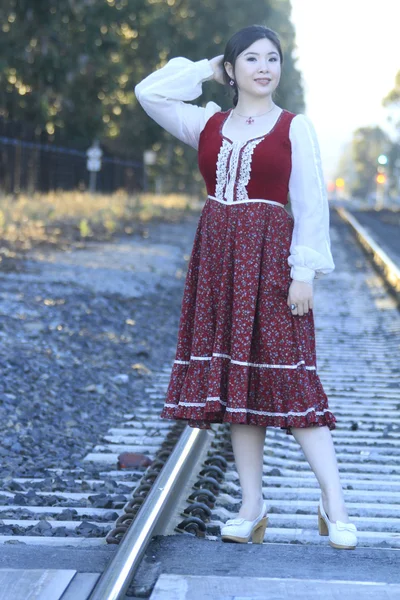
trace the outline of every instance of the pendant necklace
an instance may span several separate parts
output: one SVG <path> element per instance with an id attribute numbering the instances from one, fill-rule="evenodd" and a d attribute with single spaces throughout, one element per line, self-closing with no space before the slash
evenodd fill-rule
<path id="1" fill-rule="evenodd" d="M 265 115 L 272 111 L 275 107 L 275 104 L 273 107 L 264 113 L 263 113 L 260 115 L 255 115 L 254 117 L 252 116 L 242 115 L 239 113 L 235 112 L 236 115 L 246 118 L 246 123 L 250 125 L 254 122 L 254 118 L 260 117 Z"/>

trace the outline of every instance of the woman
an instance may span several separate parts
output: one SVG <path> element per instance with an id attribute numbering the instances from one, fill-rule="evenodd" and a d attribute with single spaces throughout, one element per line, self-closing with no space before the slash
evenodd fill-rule
<path id="1" fill-rule="evenodd" d="M 318 517 L 320 535 L 329 535 L 330 545 L 339 548 L 353 548 L 357 545 L 356 527 L 350 523 L 345 505 L 331 433 L 336 421 L 317 373 L 313 313 L 313 280 L 335 269 L 330 248 L 328 202 L 324 186 L 319 147 L 314 127 L 307 117 L 287 111 L 274 103 L 272 96 L 279 84 L 283 59 L 279 38 L 275 32 L 265 26 L 250 26 L 240 30 L 229 40 L 223 56 L 193 62 L 183 57 L 176 57 L 135 86 L 135 95 L 147 114 L 166 130 L 198 151 L 199 168 L 205 180 L 208 195 L 199 220 L 185 282 L 176 355 L 164 407 L 160 416 L 169 419 L 186 419 L 191 427 L 210 428 L 210 423 L 229 422 L 234 456 L 242 490 L 242 504 L 236 519 L 229 519 L 221 530 L 223 541 L 262 542 L 267 522 L 266 507 L 262 492 L 263 451 L 267 426 L 280 427 L 299 442 L 321 488 Z M 208 80 L 231 86 L 234 91 L 233 107 L 225 112 L 212 100 L 202 107 L 187 103 L 201 95 L 203 82 Z M 292 216 L 284 209 L 290 192 Z"/>

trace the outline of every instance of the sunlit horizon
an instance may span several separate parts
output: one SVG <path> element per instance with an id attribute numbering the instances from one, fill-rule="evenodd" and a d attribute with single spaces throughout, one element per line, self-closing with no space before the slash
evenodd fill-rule
<path id="1" fill-rule="evenodd" d="M 377 4 L 367 0 L 338 0 L 334 2 L 317 0 L 292 0 L 292 22 L 296 30 L 297 58 L 297 68 L 302 72 L 307 114 L 315 125 L 320 143 L 325 179 L 330 180 L 338 173 L 336 169 L 344 146 L 351 141 L 353 131 L 358 128 L 378 125 L 393 136 L 393 131 L 387 121 L 389 111 L 382 106 L 382 99 L 394 88 L 396 75 L 400 68 L 399 36 L 400 6 L 399 0 L 382 0 Z"/>

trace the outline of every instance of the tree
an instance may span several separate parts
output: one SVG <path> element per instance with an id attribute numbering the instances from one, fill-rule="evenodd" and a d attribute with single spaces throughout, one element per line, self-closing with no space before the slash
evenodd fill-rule
<path id="1" fill-rule="evenodd" d="M 400 138 L 400 71 L 396 74 L 395 81 L 395 85 L 393 89 L 385 96 L 382 102 L 383 105 L 394 113 L 391 116 L 391 120 L 394 121 L 394 124 L 397 129 Z"/>
<path id="2" fill-rule="evenodd" d="M 377 159 L 380 154 L 386 153 L 390 145 L 390 140 L 386 133 L 379 127 L 364 127 L 358 129 L 354 132 L 352 144 L 352 158 L 355 172 L 354 175 L 354 181 L 351 192 L 356 196 L 365 197 L 374 192 L 376 188 Z"/>
<path id="3" fill-rule="evenodd" d="M 388 151 L 388 170 L 390 186 L 390 190 L 398 197 L 400 197 L 400 70 L 396 75 L 394 88 L 389 92 L 383 100 L 382 103 L 389 111 L 388 120 L 392 125 L 395 132 L 393 141 Z"/>
<path id="4" fill-rule="evenodd" d="M 0 17 L 4 25 L 0 45 L 2 60 L 0 71 L 0 114 L 7 119 L 22 120 L 36 126 L 39 130 L 46 129 L 49 134 L 62 133 L 63 139 L 76 146 L 85 146 L 95 137 L 111 137 L 119 133 L 117 122 L 123 106 L 132 102 L 133 94 L 126 91 L 127 78 L 123 54 L 127 43 L 135 34 L 129 26 L 127 11 L 122 0 L 120 6 L 113 0 L 97 2 L 93 0 L 71 0 L 61 3 L 56 0 L 9 0 L 1 4 Z"/>
<path id="5" fill-rule="evenodd" d="M 3 31 L 0 41 L 0 117 L 30 123 L 39 133 L 46 130 L 55 141 L 81 148 L 87 148 L 94 138 L 99 138 L 104 149 L 111 153 L 142 160 L 143 150 L 152 148 L 157 151 L 157 169 L 168 181 L 167 191 L 183 190 L 196 191 L 203 184 L 197 168 L 197 153 L 172 137 L 144 115 L 134 96 L 134 85 L 152 71 L 164 65 L 171 57 L 184 55 L 196 60 L 221 54 L 228 39 L 237 30 L 250 24 L 265 24 L 280 33 L 284 54 L 284 66 L 277 98 L 278 104 L 296 113 L 304 110 L 302 81 L 293 58 L 295 43 L 294 28 L 290 21 L 291 5 L 289 0 L 252 0 L 251 4 L 238 0 L 95 0 L 34 0 L 3 0 L 0 6 L 0 15 Z M 225 109 L 232 105 L 230 91 L 213 82 L 204 85 L 204 95 L 195 102 L 202 104 L 212 99 Z"/>

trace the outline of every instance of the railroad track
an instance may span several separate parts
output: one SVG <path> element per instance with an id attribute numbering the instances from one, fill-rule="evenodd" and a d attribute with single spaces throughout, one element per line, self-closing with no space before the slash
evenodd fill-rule
<path id="1" fill-rule="evenodd" d="M 378 243 L 382 250 L 386 252 L 398 266 L 400 263 L 399 228 L 400 224 L 400 204 L 395 208 L 389 209 L 385 209 L 378 211 L 371 209 L 364 210 L 351 208 L 350 214 L 354 216 L 363 229 Z"/>
<path id="2" fill-rule="evenodd" d="M 341 208 L 332 217 L 331 234 L 337 268 L 330 277 L 316 282 L 315 317 L 319 373 L 338 423 L 333 435 L 349 513 L 360 531 L 359 544 L 366 547 L 400 548 L 400 406 L 398 353 L 399 349 L 400 317 L 395 290 L 391 295 L 384 280 L 389 270 L 382 268 L 382 255 L 376 260 L 381 276 L 365 258 L 355 238 L 361 242 L 365 251 L 375 260 L 377 245 L 371 252 L 354 227 L 355 222 Z M 37 497 L 44 499 L 52 494 L 65 499 L 65 506 L 19 506 L 11 504 L 0 507 L 3 525 L 28 527 L 47 516 L 46 523 L 80 533 L 74 537 L 21 535 L 5 536 L 0 541 L 15 539 L 29 544 L 80 545 L 93 546 L 122 540 L 108 568 L 98 580 L 89 600 L 117 600 L 123 597 L 151 538 L 156 533 L 190 532 L 212 540 L 219 539 L 219 526 L 236 513 L 240 504 L 240 488 L 231 450 L 228 425 L 214 425 L 211 431 L 184 429 L 179 441 L 139 510 L 127 522 L 130 526 L 119 540 L 115 520 L 105 520 L 112 515 L 121 519 L 145 472 L 144 468 L 127 472 L 113 469 L 120 452 L 140 452 L 153 459 L 175 422 L 161 421 L 158 417 L 169 378 L 170 369 L 168 365 L 154 376 L 154 382 L 142 404 L 116 429 L 111 429 L 100 444 L 86 456 L 88 464 L 101 466 L 101 479 L 93 480 L 85 478 L 85 473 L 54 473 L 59 477 L 73 477 L 82 490 L 64 495 L 60 492 L 40 490 L 40 481 L 13 481 L 26 488 L 35 485 Z M 282 431 L 268 428 L 266 437 L 264 463 L 264 496 L 268 501 L 270 520 L 265 542 L 325 545 L 327 540 L 318 536 L 316 510 L 319 495 L 318 484 L 295 440 Z M 103 509 L 90 507 L 90 497 L 100 493 L 109 481 L 116 485 L 113 505 Z M 86 537 L 84 524 L 89 522 L 99 528 L 94 537 Z M 71 519 L 52 522 L 66 510 L 76 511 Z M 393 290 L 393 277 L 388 277 Z"/>
<path id="3" fill-rule="evenodd" d="M 163 451 L 163 461 L 170 452 L 164 447 L 169 439 L 175 442 L 182 428 L 171 421 L 161 421 L 158 417 L 161 407 L 159 391 L 159 387 L 167 385 L 168 372 L 159 372 L 155 383 L 146 389 L 147 395 L 135 409 L 134 414 L 126 414 L 123 421 L 118 428 L 111 428 L 100 443 L 84 457 L 89 469 L 69 470 L 49 469 L 51 475 L 41 478 L 15 478 L 3 481 L 0 491 L 0 544 L 17 541 L 31 545 L 70 546 L 96 546 L 104 544 L 108 534 L 115 526 L 117 519 L 125 514 L 125 508 L 137 491 L 148 468 L 145 463 L 134 468 L 117 468 L 121 452 L 136 453 L 151 462 Z M 65 481 L 74 482 L 74 491 L 63 491 Z"/>

